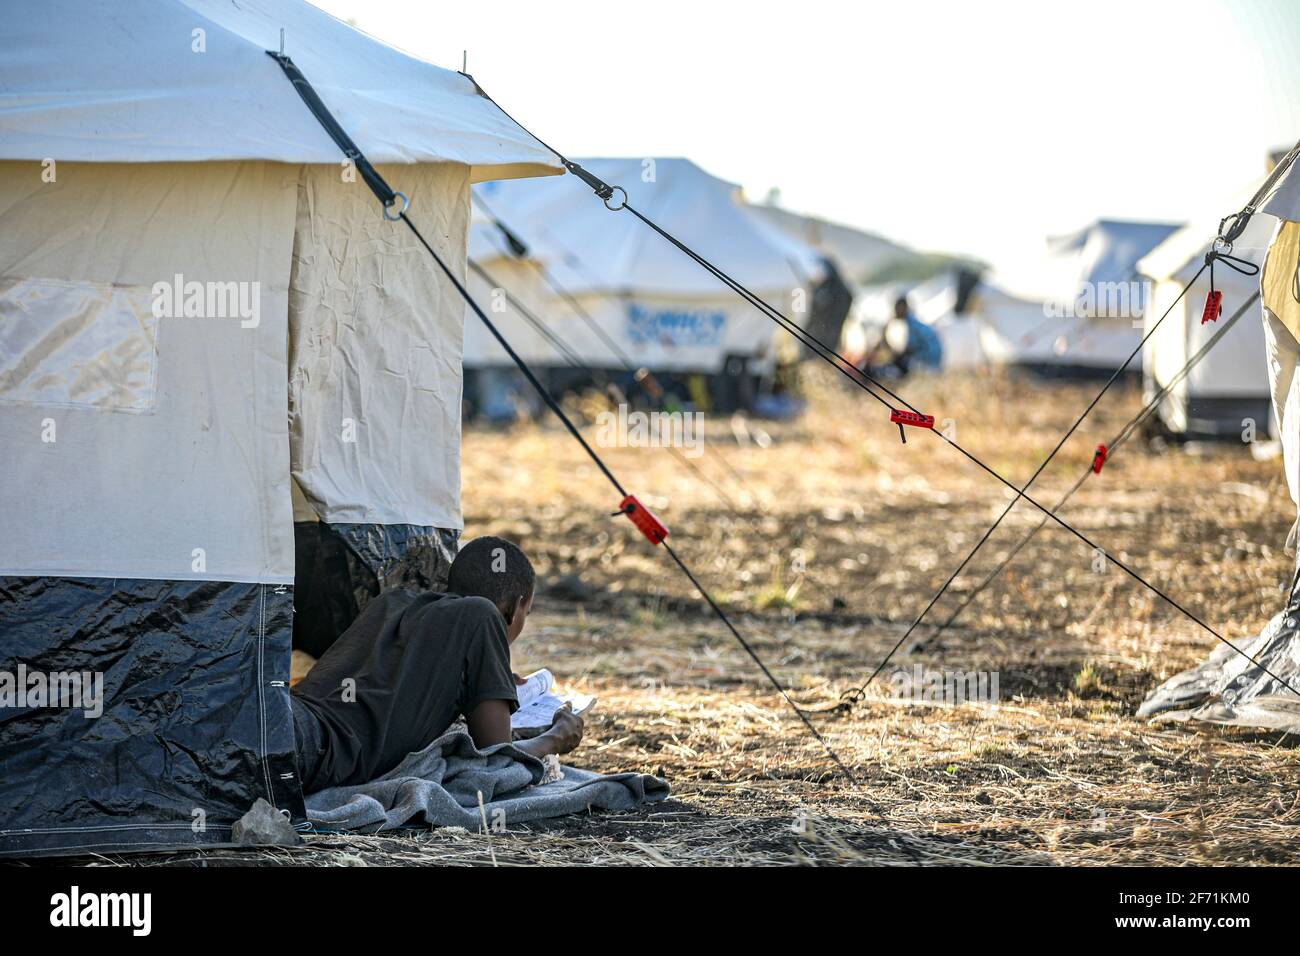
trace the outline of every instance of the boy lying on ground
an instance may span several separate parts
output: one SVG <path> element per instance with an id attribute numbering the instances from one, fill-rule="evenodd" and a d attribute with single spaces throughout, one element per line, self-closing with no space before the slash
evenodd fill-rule
<path id="1" fill-rule="evenodd" d="M 304 792 L 369 782 L 395 767 L 407 754 L 421 750 L 446 731 L 457 717 L 465 717 L 474 744 L 480 749 L 511 740 L 510 716 L 518 706 L 509 648 L 522 632 L 533 601 L 535 574 L 530 561 L 517 546 L 501 538 L 484 536 L 462 547 L 450 568 L 447 593 L 394 590 L 377 596 L 291 693 L 296 747 Z M 582 719 L 562 709 L 547 732 L 515 746 L 537 757 L 568 752 L 577 746 L 584 732 Z"/>

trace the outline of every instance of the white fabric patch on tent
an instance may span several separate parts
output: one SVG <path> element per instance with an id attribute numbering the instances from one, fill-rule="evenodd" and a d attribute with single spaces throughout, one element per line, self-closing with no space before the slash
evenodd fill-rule
<path id="1" fill-rule="evenodd" d="M 360 182 L 342 182 L 337 167 L 307 166 L 300 186 L 290 288 L 290 364 L 291 468 L 302 492 L 321 521 L 420 525 L 457 530 L 463 527 L 459 498 L 461 370 L 464 300 L 406 228 L 384 219 L 370 191 Z M 379 168 L 392 187 L 410 196 L 412 220 L 457 275 L 464 276 L 468 221 L 468 168 L 452 164 Z"/>
<path id="2" fill-rule="evenodd" d="M 39 163 L 0 163 L 0 274 L 145 289 L 180 274 L 188 281 L 259 283 L 259 324 L 246 329 L 238 318 L 161 317 L 156 326 L 159 356 L 154 407 L 146 414 L 117 414 L 56 404 L 7 404 L 0 408 L 0 446 L 12 451 L 0 473 L 0 495 L 12 503 L 0 541 L 0 574 L 242 581 L 292 584 L 294 567 L 289 481 L 284 459 L 287 442 L 286 407 L 287 272 L 291 248 L 298 169 L 269 163 L 115 165 L 60 163 L 56 183 L 43 182 Z M 130 367 L 138 360 L 132 344 L 121 358 Z"/>
<path id="3" fill-rule="evenodd" d="M 471 180 L 560 173 L 558 159 L 478 92 L 469 78 L 411 57 L 298 0 L 45 0 L 27 16 L 11 11 L 0 20 L 0 129 L 0 159 L 114 162 L 256 159 L 340 165 L 340 152 L 267 51 L 279 49 L 281 27 L 285 29 L 285 50 L 371 163 L 460 163 L 473 168 Z"/>
<path id="4" fill-rule="evenodd" d="M 157 366 L 157 318 L 153 315 L 151 289 L 40 278 L 0 279 L 0 401 L 145 413 L 154 407 Z"/>

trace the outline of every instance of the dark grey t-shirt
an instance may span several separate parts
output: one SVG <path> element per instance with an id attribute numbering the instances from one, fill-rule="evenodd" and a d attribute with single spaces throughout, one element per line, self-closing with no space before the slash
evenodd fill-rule
<path id="1" fill-rule="evenodd" d="M 394 589 L 375 598 L 292 692 L 296 712 L 305 707 L 319 725 L 319 753 L 301 753 L 305 790 L 368 782 L 396 766 L 407 754 L 420 750 L 443 733 L 456 717 L 469 713 L 484 699 L 507 700 L 512 713 L 518 706 L 505 623 L 497 608 L 486 598 Z"/>

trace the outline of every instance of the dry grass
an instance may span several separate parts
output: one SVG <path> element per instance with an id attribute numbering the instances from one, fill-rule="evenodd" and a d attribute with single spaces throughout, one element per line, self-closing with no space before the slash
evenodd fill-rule
<path id="1" fill-rule="evenodd" d="M 861 779 L 857 787 L 833 775 L 829 761 L 675 570 L 622 520 L 608 517 L 617 499 L 571 441 L 550 424 L 468 432 L 463 445 L 467 534 L 507 533 L 534 554 L 547 587 L 518 651 L 520 669 L 544 663 L 569 684 L 601 698 L 575 762 L 599 770 L 638 770 L 667 776 L 675 799 L 634 814 L 581 816 L 492 835 L 450 831 L 314 838 L 306 849 L 258 854 L 264 862 L 520 864 L 1232 864 L 1296 862 L 1300 757 L 1290 740 L 1151 728 L 1131 716 L 1147 689 L 1209 652 L 1213 639 L 1115 569 L 1096 574 L 1091 551 L 1061 531 L 1046 529 L 951 631 L 898 659 L 903 666 L 997 671 L 1002 695 L 998 706 L 925 707 L 888 700 L 879 686 L 850 714 L 820 713 L 817 725 Z M 669 455 L 661 450 L 608 450 L 615 472 L 666 520 L 681 553 L 733 612 L 756 648 L 807 710 L 833 710 L 842 691 L 863 680 L 1009 499 L 1003 488 L 932 438 L 913 432 L 903 447 L 882 408 L 814 373 L 810 415 L 790 425 L 747 422 L 748 435 L 725 420 L 710 420 L 710 434 L 744 484 L 708 453 L 696 464 L 738 500 L 745 514 L 739 520 Z M 1156 453 L 1134 441 L 1086 485 L 1061 514 L 1234 638 L 1254 632 L 1278 606 L 1290 562 L 1280 549 L 1293 513 L 1277 463 L 1257 463 L 1240 447 Z M 999 378 L 907 382 L 913 404 L 956 423 L 958 439 L 1015 482 L 1027 477 L 1098 386 L 1061 386 Z M 1035 487 L 1038 500 L 1052 504 L 1139 405 L 1136 388 L 1111 394 Z M 940 622 L 1037 516 L 1022 504 L 928 620 Z M 151 863 L 190 862 L 194 853 L 146 858 Z M 209 865 L 249 856 L 208 852 Z"/>

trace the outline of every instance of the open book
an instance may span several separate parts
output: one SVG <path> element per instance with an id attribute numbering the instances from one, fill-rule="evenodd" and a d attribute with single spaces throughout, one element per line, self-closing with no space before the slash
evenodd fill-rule
<path id="1" fill-rule="evenodd" d="M 511 719 L 512 729 L 522 731 L 541 731 L 550 727 L 556 711 L 566 703 L 570 704 L 574 713 L 580 715 L 585 714 L 596 703 L 596 697 L 571 693 L 557 693 L 554 688 L 554 677 L 548 669 L 541 669 L 527 676 L 524 684 L 517 686 L 516 690 L 520 706 Z"/>

